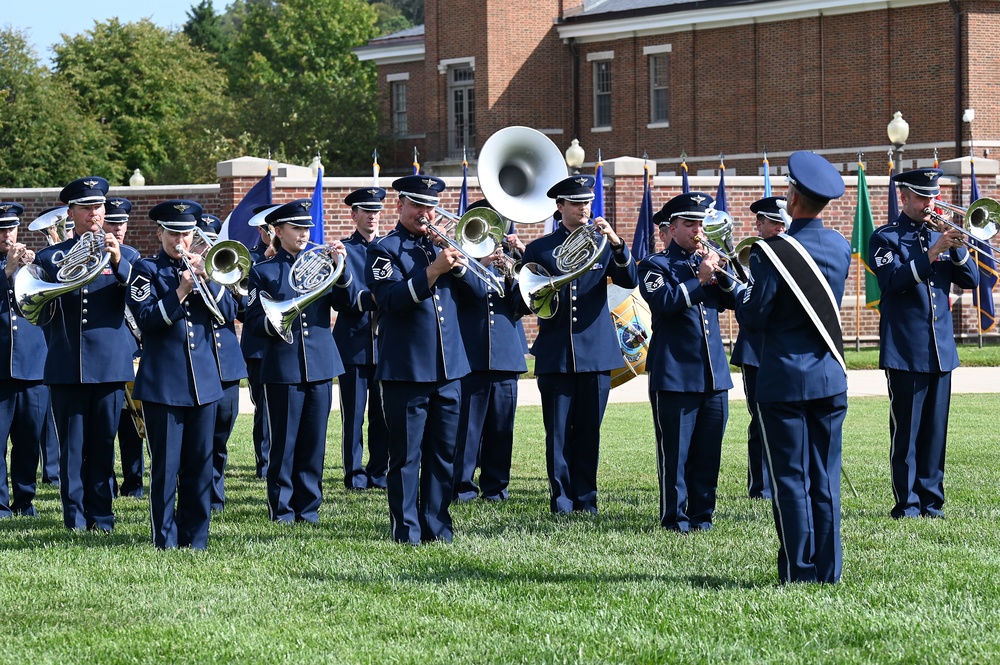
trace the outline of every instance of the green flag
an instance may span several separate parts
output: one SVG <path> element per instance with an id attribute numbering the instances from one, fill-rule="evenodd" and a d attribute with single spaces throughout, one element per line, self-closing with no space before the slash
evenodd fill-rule
<path id="1" fill-rule="evenodd" d="M 852 238 L 852 255 L 858 259 L 859 265 L 863 265 L 865 270 L 865 283 L 866 307 L 874 309 L 879 308 L 881 294 L 876 277 L 868 264 L 869 246 L 869 241 L 874 229 L 874 225 L 870 202 L 863 164 L 858 162 L 858 202 L 854 222 Z"/>

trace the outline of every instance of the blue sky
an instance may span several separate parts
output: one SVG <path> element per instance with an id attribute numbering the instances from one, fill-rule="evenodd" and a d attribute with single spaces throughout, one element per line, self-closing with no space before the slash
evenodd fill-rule
<path id="1" fill-rule="evenodd" d="M 0 0 L 0 25 L 10 25 L 25 32 L 43 62 L 50 65 L 52 56 L 51 45 L 62 41 L 61 34 L 75 35 L 91 29 L 96 21 L 103 21 L 115 17 L 126 23 L 148 18 L 159 26 L 179 28 L 187 21 L 187 13 L 192 6 L 199 4 L 201 0 L 156 0 L 152 3 L 139 0 L 98 0 L 91 2 L 82 2 L 78 0 Z M 216 12 L 224 11 L 226 4 L 225 0 L 212 0 Z"/>

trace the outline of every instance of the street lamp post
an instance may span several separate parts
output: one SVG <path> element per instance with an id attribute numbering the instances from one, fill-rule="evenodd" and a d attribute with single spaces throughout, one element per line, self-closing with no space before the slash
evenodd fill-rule
<path id="1" fill-rule="evenodd" d="M 579 144 L 578 139 L 573 139 L 570 146 L 565 150 L 565 160 L 567 165 L 574 175 L 580 173 L 579 169 L 583 166 L 585 158 L 585 151 Z"/>
<path id="2" fill-rule="evenodd" d="M 902 117 L 901 112 L 897 111 L 887 126 L 887 135 L 894 148 L 895 163 L 895 171 L 898 175 L 902 168 L 902 155 L 909 132 L 909 125 Z"/>

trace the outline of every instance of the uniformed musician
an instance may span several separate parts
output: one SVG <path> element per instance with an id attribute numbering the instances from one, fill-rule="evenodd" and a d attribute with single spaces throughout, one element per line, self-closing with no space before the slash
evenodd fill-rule
<path id="1" fill-rule="evenodd" d="M 262 306 L 263 296 L 282 303 L 302 295 L 290 283 L 289 275 L 301 253 L 323 251 L 307 249 L 311 226 L 310 199 L 302 199 L 280 206 L 267 215 L 266 220 L 273 228 L 280 245 L 274 258 L 258 263 L 251 271 L 245 328 L 252 334 L 268 338 L 260 366 L 269 426 L 270 447 L 266 477 L 269 518 L 277 522 L 318 522 L 322 496 L 322 480 L 327 428 L 332 402 L 332 379 L 343 372 L 343 366 L 331 332 L 331 317 L 336 301 L 330 289 L 352 289 L 352 276 L 346 269 L 334 284 L 318 293 L 310 292 L 317 297 L 290 323 L 291 344 L 286 342 L 268 319 Z M 335 241 L 327 248 L 342 260 L 346 253 L 342 243 Z"/>
<path id="2" fill-rule="evenodd" d="M 112 475 L 112 489 L 114 496 L 129 496 L 135 498 L 144 497 L 143 482 L 144 466 L 143 441 L 137 429 L 135 415 L 129 411 L 128 400 L 125 400 L 118 428 L 118 439 L 122 470 L 122 483 L 118 485 L 116 473 Z M 105 204 L 106 211 L 102 228 L 107 233 L 113 234 L 120 244 L 122 255 L 133 264 L 140 258 L 139 252 L 130 246 L 124 244 L 132 203 L 127 199 L 118 197 L 108 198 Z M 126 306 L 125 317 L 127 326 L 131 334 L 130 341 L 133 360 L 141 356 L 141 335 L 130 312 Z"/>
<path id="3" fill-rule="evenodd" d="M 263 386 L 260 376 L 260 366 L 267 340 L 252 334 L 240 334 L 240 345 L 247 371 L 248 388 L 253 408 L 253 428 L 252 432 L 255 460 L 256 477 L 262 479 L 266 477 L 267 460 L 270 448 Z M 250 251 L 252 262 L 256 264 L 275 255 L 276 249 L 273 244 L 272 231 L 267 223 L 261 220 L 257 226 L 259 237 L 257 244 Z M 274 208 L 271 204 L 256 206 L 253 210 L 255 217 L 264 210 Z M 244 321 L 245 309 L 238 316 L 239 320 Z"/>
<path id="4" fill-rule="evenodd" d="M 750 415 L 750 421 L 747 432 L 748 438 L 748 461 L 747 484 L 749 499 L 771 499 L 770 484 L 764 459 L 764 453 L 756 404 L 756 385 L 759 363 L 758 356 L 762 333 L 741 326 L 732 350 L 730 364 L 740 367 L 747 407 Z M 751 212 L 755 213 L 755 222 L 759 238 L 770 238 L 785 231 L 785 221 L 778 206 L 779 201 L 784 202 L 785 198 L 781 196 L 772 196 L 755 201 L 750 207 Z"/>
<path id="5" fill-rule="evenodd" d="M 525 359 L 527 347 L 518 304 L 514 299 L 520 297 L 512 288 L 512 276 L 507 276 L 504 297 L 489 289 L 485 298 L 475 299 L 459 308 L 459 321 L 471 372 L 462 378 L 462 406 L 456 452 L 454 497 L 459 501 L 468 501 L 480 496 L 487 501 L 502 501 L 508 499 L 519 375 L 527 371 Z M 502 241 L 519 256 L 523 255 L 525 247 L 515 234 L 506 234 Z M 491 266 L 504 250 L 502 246 L 485 261 L 499 278 L 500 272 Z M 468 211 L 480 208 L 491 209 L 486 199 L 470 204 Z M 475 474 L 477 466 L 480 471 L 477 485 Z"/>
<path id="6" fill-rule="evenodd" d="M 143 358 L 136 378 L 134 396 L 142 401 L 151 455 L 150 472 L 150 503 L 153 545 L 159 549 L 183 547 L 206 550 L 208 543 L 212 477 L 212 450 L 218 401 L 223 395 L 220 367 L 215 354 L 217 315 L 228 322 L 235 318 L 236 303 L 226 289 L 207 280 L 200 255 L 189 252 L 195 227 L 203 211 L 197 202 L 172 199 L 153 207 L 148 214 L 159 226 L 157 233 L 161 248 L 157 256 L 136 262 L 129 288 L 129 304 L 143 336 Z M 211 312 L 208 301 L 216 304 L 217 314 Z"/>
<path id="7" fill-rule="evenodd" d="M 222 323 L 212 320 L 215 341 L 213 349 L 220 371 L 222 382 L 223 396 L 216 404 L 217 409 L 213 442 L 212 462 L 213 474 L 211 496 L 211 510 L 221 512 L 225 505 L 225 471 L 228 458 L 228 445 L 239 411 L 240 381 L 248 375 L 233 321 Z M 216 242 L 222 226 L 222 220 L 216 216 L 203 212 L 197 225 L 210 241 Z M 236 301 L 238 310 L 243 309 L 243 298 L 230 294 Z"/>
<path id="8" fill-rule="evenodd" d="M 359 288 L 351 293 L 353 301 L 341 303 L 332 334 L 346 369 L 338 378 L 342 424 L 342 446 L 345 488 L 350 489 L 385 488 L 388 463 L 388 431 L 382 409 L 381 399 L 374 379 L 377 356 L 375 324 L 373 314 L 376 308 L 372 292 L 358 284 Z M 354 276 L 363 274 L 369 244 L 376 241 L 386 191 L 378 186 L 353 190 L 344 200 L 350 211 L 355 230 L 351 236 L 343 241 L 347 251 L 347 267 Z M 363 466 L 363 428 L 366 406 L 368 414 L 368 464 Z M 338 297 L 346 297 L 350 293 L 341 289 Z"/>
<path id="9" fill-rule="evenodd" d="M 463 255 L 453 247 L 436 247 L 427 225 L 434 222 L 440 194 L 446 186 L 440 178 L 415 175 L 396 179 L 391 186 L 398 194 L 397 211 L 400 222 L 385 237 L 369 245 L 364 278 L 376 301 L 379 326 L 377 374 L 390 435 L 387 485 L 392 537 L 396 542 L 416 544 L 438 540 L 451 543 L 454 528 L 449 510 L 453 489 L 454 459 L 461 400 L 461 380 L 470 370 L 458 323 L 458 300 L 485 296 L 485 285 L 468 271 Z"/>
<path id="10" fill-rule="evenodd" d="M 546 450 L 551 512 L 558 514 L 577 512 L 597 513 L 597 475 L 601 426 L 610 390 L 610 371 L 624 366 L 614 324 L 608 312 L 607 297 L 607 280 L 632 291 L 638 284 L 636 265 L 625 243 L 602 216 L 592 221 L 600 233 L 608 237 L 608 245 L 591 269 L 561 290 L 560 303 L 553 318 L 539 319 L 537 337 L 532 347 L 546 433 Z M 560 222 L 553 232 L 528 244 L 522 261 L 538 263 L 551 275 L 558 275 L 557 250 L 573 230 L 589 222 L 595 177 L 577 175 L 562 180 L 548 190 L 547 195 L 555 201 Z"/>
<path id="11" fill-rule="evenodd" d="M 923 168 L 900 173 L 893 178 L 899 188 L 901 215 L 875 231 L 869 242 L 869 262 L 881 288 L 880 316 L 880 368 L 885 369 L 890 396 L 891 482 L 895 502 L 890 514 L 894 518 L 926 516 L 942 518 L 945 499 L 943 482 L 951 387 L 951 373 L 959 364 L 949 299 L 952 285 L 967 289 L 977 288 L 979 277 L 976 262 L 964 246 L 961 231 L 943 225 L 940 231 L 925 211 L 940 193 L 938 181 L 943 172 L 939 169 Z"/>
<path id="12" fill-rule="evenodd" d="M 0 519 L 15 515 L 36 516 L 34 502 L 42 436 L 50 406 L 49 389 L 42 382 L 46 348 L 43 331 L 20 316 L 14 305 L 13 275 L 21 267 L 34 261 L 34 252 L 17 242 L 18 229 L 24 209 L 19 203 L 5 202 L 0 204 L 0 328 L 0 348 L 3 352 L 0 368 Z M 6 460 L 8 436 L 10 441 L 10 460 L 9 473 Z"/>
<path id="13" fill-rule="evenodd" d="M 778 566 L 780 582 L 837 582 L 841 576 L 842 558 L 840 535 L 840 484 L 843 422 L 848 408 L 839 309 L 851 260 L 850 243 L 838 232 L 825 226 L 819 216 L 829 201 L 843 195 L 845 189 L 842 177 L 828 161 L 812 152 L 793 152 L 788 161 L 787 211 L 793 220 L 785 234 L 756 243 L 749 259 L 753 283 L 737 306 L 739 324 L 762 332 L 756 398 L 771 485 L 774 516 L 779 540 Z"/>
<path id="14" fill-rule="evenodd" d="M 134 378 L 131 350 L 131 335 L 125 323 L 126 288 L 133 270 L 115 236 L 102 231 L 108 182 L 104 178 L 89 176 L 70 182 L 60 193 L 60 200 L 68 206 L 68 221 L 74 228 L 74 237 L 41 250 L 36 254 L 35 261 L 52 279 L 56 279 L 62 262 L 80 247 L 83 235 L 92 233 L 103 243 L 110 262 L 100 275 L 86 285 L 56 297 L 53 315 L 43 326 L 48 346 L 43 382 L 50 386 L 54 417 L 60 445 L 60 489 L 65 527 L 72 529 L 91 529 L 109 533 L 114 527 L 111 483 L 114 461 L 114 444 L 124 398 L 124 383 Z"/>
<path id="15" fill-rule="evenodd" d="M 660 492 L 660 523 L 665 529 L 683 532 L 712 529 L 723 439 L 728 418 L 728 392 L 733 386 L 719 327 L 719 311 L 735 308 L 735 281 L 729 277 L 718 254 L 703 246 L 704 232 L 702 223 L 714 198 L 698 191 L 672 197 L 654 217 L 666 250 L 646 257 L 638 266 L 641 293 L 652 313 L 652 333 L 647 360 L 650 394 L 657 444 L 657 461 Z"/>

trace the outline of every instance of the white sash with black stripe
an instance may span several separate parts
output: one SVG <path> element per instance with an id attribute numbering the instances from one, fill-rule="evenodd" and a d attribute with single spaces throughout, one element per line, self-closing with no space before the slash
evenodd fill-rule
<path id="1" fill-rule="evenodd" d="M 838 305 L 828 283 L 815 262 L 804 247 L 792 237 L 784 234 L 756 243 L 768 257 L 791 290 L 839 363 L 846 373 L 846 367 L 843 355 L 843 338 Z"/>

